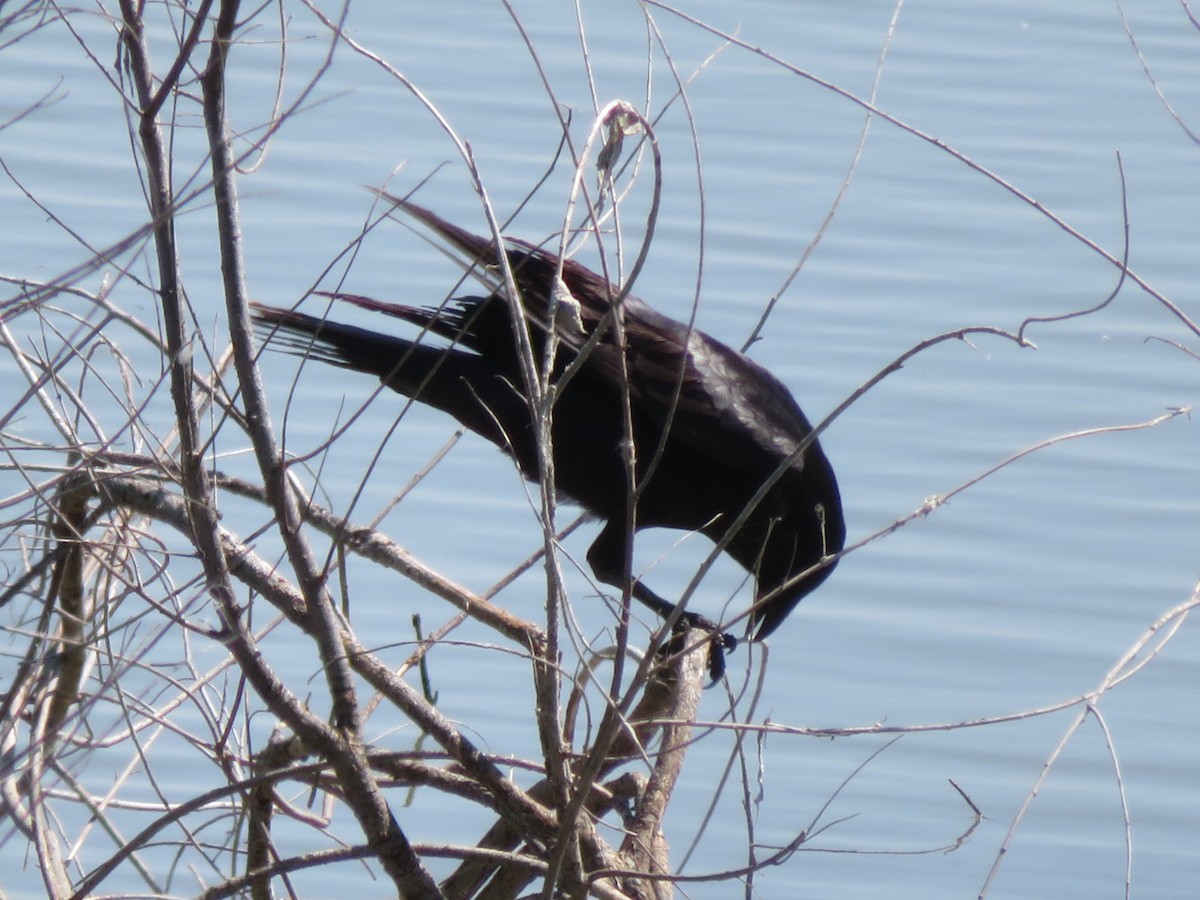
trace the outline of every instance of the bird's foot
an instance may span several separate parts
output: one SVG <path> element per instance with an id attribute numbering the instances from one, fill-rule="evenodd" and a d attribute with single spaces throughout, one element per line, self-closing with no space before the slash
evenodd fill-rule
<path id="1" fill-rule="evenodd" d="M 734 636 L 721 631 L 718 625 L 700 614 L 691 612 L 684 612 L 676 622 L 671 639 L 665 642 L 661 651 L 665 654 L 677 653 L 685 649 L 686 634 L 691 629 L 697 629 L 710 633 L 707 664 L 710 680 L 710 687 L 720 681 L 726 671 L 726 655 L 736 649 L 739 640 Z"/>

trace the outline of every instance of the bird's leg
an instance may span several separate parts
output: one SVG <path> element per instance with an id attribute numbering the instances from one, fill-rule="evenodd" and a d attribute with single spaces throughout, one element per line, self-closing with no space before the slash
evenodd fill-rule
<path id="1" fill-rule="evenodd" d="M 620 523 L 608 521 L 586 555 L 597 580 L 622 589 L 625 585 L 624 577 L 625 530 Z M 699 613 L 682 611 L 677 619 L 672 639 L 664 643 L 663 650 L 671 654 L 684 649 L 681 642 L 689 627 L 699 629 L 714 635 L 709 649 L 708 668 L 713 682 L 719 681 L 725 671 L 725 654 L 734 650 L 737 645 L 737 638 L 730 634 L 721 632 L 718 625 Z M 629 585 L 630 595 L 665 620 L 675 613 L 677 606 L 654 592 L 640 580 L 631 576 Z"/>

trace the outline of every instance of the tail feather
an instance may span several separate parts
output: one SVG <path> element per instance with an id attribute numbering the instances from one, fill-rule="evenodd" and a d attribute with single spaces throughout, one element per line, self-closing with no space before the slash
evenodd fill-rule
<path id="1" fill-rule="evenodd" d="M 330 321 L 300 312 L 253 303 L 253 315 L 256 332 L 263 341 L 290 354 L 312 359 L 373 375 L 384 380 L 415 346 L 413 341 L 383 334 L 364 328 Z"/>
<path id="2" fill-rule="evenodd" d="M 506 348 L 512 346 L 511 323 L 506 307 L 500 302 L 492 302 L 492 298 L 470 297 L 456 298 L 440 306 L 415 307 L 382 301 L 356 294 L 329 292 L 315 292 L 320 296 L 347 302 L 368 311 L 381 313 L 417 326 L 434 334 L 487 355 L 503 356 Z"/>
<path id="3" fill-rule="evenodd" d="M 525 402 L 506 375 L 492 361 L 473 352 L 425 344 L 355 326 L 334 322 L 295 311 L 254 303 L 253 310 L 254 326 L 261 339 L 291 354 L 372 375 L 394 391 L 454 416 L 460 423 L 506 450 L 528 430 L 529 412 Z"/>

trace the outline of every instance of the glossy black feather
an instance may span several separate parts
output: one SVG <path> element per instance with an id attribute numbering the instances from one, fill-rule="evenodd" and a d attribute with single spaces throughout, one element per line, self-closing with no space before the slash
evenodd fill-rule
<path id="1" fill-rule="evenodd" d="M 713 338 L 659 313 L 632 295 L 620 303 L 639 480 L 645 482 L 636 507 L 636 526 L 695 530 L 719 541 L 762 485 L 812 432 L 811 425 L 785 386 L 762 366 Z M 527 478 L 538 478 L 536 448 L 509 308 L 502 293 L 494 241 L 467 232 L 414 203 L 388 198 L 451 244 L 490 291 L 482 296 L 461 297 L 440 308 L 406 306 L 340 293 L 338 299 L 403 320 L 449 342 L 449 347 L 430 345 L 427 338 L 401 338 L 267 306 L 255 306 L 259 334 L 289 350 L 373 375 L 398 392 L 442 410 L 511 454 Z M 625 550 L 626 474 L 618 446 L 622 438 L 622 355 L 610 317 L 617 288 L 576 262 L 565 261 L 561 280 L 568 293 L 552 327 L 560 340 L 554 376 L 561 374 L 599 328 L 602 335 L 556 400 L 552 434 L 556 488 L 605 522 L 587 557 L 598 579 L 619 586 Z M 798 602 L 829 575 L 844 544 L 845 528 L 836 477 L 818 442 L 814 440 L 782 473 L 726 545 L 726 552 L 757 579 L 751 629 L 756 640 L 771 635 Z M 557 257 L 523 241 L 509 240 L 505 246 L 539 363 L 548 325 Z M 664 615 L 673 607 L 639 581 L 630 586 L 635 596 Z"/>

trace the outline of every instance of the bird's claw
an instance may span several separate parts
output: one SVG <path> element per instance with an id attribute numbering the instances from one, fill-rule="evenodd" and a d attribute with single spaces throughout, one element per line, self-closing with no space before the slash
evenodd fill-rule
<path id="1" fill-rule="evenodd" d="M 707 618 L 697 613 L 685 612 L 680 616 L 673 629 L 674 633 L 671 639 L 665 642 L 661 652 L 668 654 L 676 653 L 685 649 L 684 641 L 688 630 L 695 629 L 707 632 L 711 635 L 708 651 L 707 667 L 710 678 L 710 687 L 722 679 L 726 671 L 726 654 L 734 652 L 739 640 L 731 634 L 721 631 L 718 625 Z"/>

